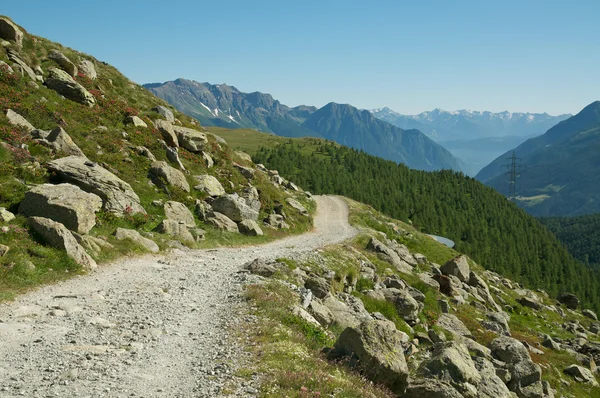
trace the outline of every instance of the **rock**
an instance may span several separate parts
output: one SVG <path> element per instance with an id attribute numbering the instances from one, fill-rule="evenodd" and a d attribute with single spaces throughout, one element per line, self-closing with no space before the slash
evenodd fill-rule
<path id="1" fill-rule="evenodd" d="M 586 383 L 590 384 L 595 387 L 599 385 L 596 379 L 590 370 L 577 365 L 571 365 L 564 370 L 564 373 L 569 375 L 573 377 L 577 381 Z"/>
<path id="2" fill-rule="evenodd" d="M 19 27 L 6 17 L 0 17 L 0 38 L 15 42 L 20 48 L 22 45 L 22 41 L 24 36 L 23 33 Z"/>
<path id="3" fill-rule="evenodd" d="M 459 342 L 455 341 L 451 341 L 445 343 L 435 344 L 432 354 L 431 359 L 424 361 L 420 366 L 418 373 L 422 376 L 428 378 L 436 378 L 450 383 L 453 385 L 459 385 L 467 383 L 474 385 L 478 385 L 481 380 L 481 376 L 477 370 L 466 346 Z"/>
<path id="4" fill-rule="evenodd" d="M 310 276 L 306 281 L 304 287 L 312 291 L 313 295 L 318 298 L 325 298 L 329 294 L 330 288 L 330 283 L 325 279 L 321 277 L 317 276 Z"/>
<path id="5" fill-rule="evenodd" d="M 356 327 L 350 327 L 345 329 L 338 338 L 329 357 L 341 357 L 346 356 L 358 361 L 359 368 L 367 378 L 376 383 L 384 384 L 393 392 L 398 395 L 403 395 L 408 385 L 409 371 L 402 350 L 402 336 L 392 322 L 379 320 L 364 321 Z"/>
<path id="6" fill-rule="evenodd" d="M 143 156 L 147 158 L 152 162 L 155 162 L 156 160 L 155 156 L 152 153 L 149 149 L 143 146 L 139 146 L 135 148 L 135 149 L 138 155 Z"/>
<path id="7" fill-rule="evenodd" d="M 252 159 L 250 155 L 244 152 L 240 151 L 235 151 L 234 154 L 241 160 L 250 163 L 252 163 Z"/>
<path id="8" fill-rule="evenodd" d="M 301 319 L 305 322 L 311 325 L 320 329 L 321 328 L 321 324 L 310 314 L 303 308 L 297 305 L 291 308 L 293 309 L 291 310 L 292 314 Z"/>
<path id="9" fill-rule="evenodd" d="M 404 398 L 464 398 L 464 395 L 459 392 L 450 384 L 436 379 L 418 379 L 410 383 L 404 395 L 401 396 Z"/>
<path id="10" fill-rule="evenodd" d="M 129 184 L 123 181 L 99 165 L 90 161 L 84 157 L 72 156 L 54 160 L 48 163 L 49 170 L 55 172 L 59 179 L 65 182 L 76 185 L 84 191 L 98 195 L 103 200 L 103 209 L 121 217 L 124 213 L 139 213 L 146 214 L 145 209 L 140 205 L 140 200 Z"/>
<path id="11" fill-rule="evenodd" d="M 13 68 L 5 62 L 4 61 L 0 61 L 0 70 L 2 70 L 8 72 L 9 74 L 13 74 L 14 72 Z"/>
<path id="12" fill-rule="evenodd" d="M 548 335 L 544 335 L 544 339 L 541 344 L 545 347 L 548 348 L 555 350 L 560 350 L 561 348 L 560 344 L 555 341 Z"/>
<path id="13" fill-rule="evenodd" d="M 201 175 L 193 177 L 197 180 L 198 184 L 194 186 L 194 189 L 205 192 L 207 195 L 215 197 L 220 196 L 227 194 L 221 183 L 214 177 L 210 175 Z"/>
<path id="14" fill-rule="evenodd" d="M 596 313 L 591 310 L 587 309 L 584 309 L 582 312 L 583 315 L 593 320 L 597 321 L 598 319 Z"/>
<path id="15" fill-rule="evenodd" d="M 175 187 L 186 192 L 190 192 L 190 187 L 188 182 L 182 172 L 170 166 L 165 161 L 152 162 L 149 172 L 150 177 L 157 186 L 164 187 Z"/>
<path id="16" fill-rule="evenodd" d="M 373 298 L 387 301 L 393 303 L 399 316 L 403 318 L 406 321 L 413 322 L 417 320 L 420 309 L 419 303 L 405 290 L 401 290 L 393 288 L 386 288 L 372 291 L 367 294 L 368 296 Z"/>
<path id="17" fill-rule="evenodd" d="M 224 214 L 232 220 L 238 222 L 242 221 L 246 219 L 256 221 L 258 218 L 259 212 L 248 206 L 243 198 L 241 198 L 235 194 L 231 195 L 223 195 L 214 200 L 212 204 L 214 211 Z"/>
<path id="18" fill-rule="evenodd" d="M 179 157 L 178 150 L 178 148 L 174 147 L 170 147 L 165 144 L 165 147 L 167 160 L 172 163 L 176 165 L 179 170 L 186 171 L 186 169 L 182 163 Z"/>
<path id="19" fill-rule="evenodd" d="M 460 255 L 446 262 L 440 269 L 443 275 L 449 276 L 450 275 L 456 276 L 461 282 L 465 282 L 469 281 L 470 275 L 470 268 L 466 256 Z"/>
<path id="20" fill-rule="evenodd" d="M 6 245 L 2 244 L 0 244 L 0 257 L 2 257 L 7 254 L 10 249 L 10 247 Z"/>
<path id="21" fill-rule="evenodd" d="M 468 350 L 472 353 L 474 357 L 479 357 L 487 359 L 492 360 L 491 350 L 488 348 L 478 343 L 470 337 L 466 336 L 455 336 L 460 342 L 466 346 Z"/>
<path id="22" fill-rule="evenodd" d="M 506 386 L 515 393 L 520 397 L 527 397 L 533 391 L 541 390 L 541 368 L 531 360 L 527 348 L 520 342 L 514 338 L 502 336 L 495 339 L 490 343 L 490 348 L 493 356 L 497 359 L 506 363 L 506 368 L 510 374 L 510 379 Z"/>
<path id="23" fill-rule="evenodd" d="M 388 288 L 392 288 L 399 289 L 401 290 L 406 289 L 407 285 L 401 280 L 395 277 L 388 277 L 381 283 Z"/>
<path id="24" fill-rule="evenodd" d="M 307 216 L 309 215 L 308 210 L 296 200 L 291 198 L 287 198 L 286 201 L 290 206 L 301 214 Z"/>
<path id="25" fill-rule="evenodd" d="M 182 203 L 174 201 L 169 201 L 164 204 L 164 210 L 166 219 L 174 220 L 179 222 L 183 222 L 189 229 L 196 226 L 194 217 L 191 211 Z"/>
<path id="26" fill-rule="evenodd" d="M 72 77 L 76 77 L 78 73 L 78 69 L 73 62 L 61 52 L 53 48 L 48 54 L 48 58 L 55 62 L 65 71 Z"/>
<path id="27" fill-rule="evenodd" d="M 214 161 L 210 155 L 209 153 L 203 151 L 202 153 L 201 151 L 201 155 L 204 161 L 207 168 L 212 168 L 214 165 Z"/>
<path id="28" fill-rule="evenodd" d="M 574 310 L 578 308 L 580 302 L 578 298 L 573 294 L 567 293 L 561 293 L 557 298 L 558 301 L 563 304 L 568 308 Z"/>
<path id="29" fill-rule="evenodd" d="M 57 92 L 67 98 L 74 101 L 91 107 L 95 105 L 96 101 L 95 97 L 90 93 L 83 86 L 78 83 L 66 72 L 54 67 L 48 68 L 49 74 L 48 78 L 45 80 L 44 84 L 49 88 Z"/>
<path id="30" fill-rule="evenodd" d="M 487 329 L 502 335 L 510 336 L 510 329 L 508 323 L 508 315 L 502 312 L 495 312 L 493 313 L 489 313 L 486 315 L 487 319 L 481 322 L 483 326 Z"/>
<path id="31" fill-rule="evenodd" d="M 43 77 L 37 75 L 33 70 L 20 56 L 18 52 L 10 48 L 8 48 L 6 52 L 10 60 L 16 64 L 14 69 L 18 71 L 21 70 L 21 75 L 27 74 L 28 77 L 34 82 L 38 81 L 43 82 Z M 65 73 L 66 77 L 68 75 Z"/>
<path id="32" fill-rule="evenodd" d="M 322 304 L 331 312 L 332 322 L 337 324 L 340 328 L 353 327 L 357 327 L 362 321 L 372 319 L 368 312 L 366 311 L 362 302 L 358 298 L 351 296 L 345 298 L 347 302 L 344 302 L 336 298 L 333 295 L 329 294 L 324 298 L 322 300 Z"/>
<path id="33" fill-rule="evenodd" d="M 239 232 L 245 235 L 252 236 L 260 236 L 264 235 L 262 230 L 256 222 L 257 221 L 249 220 L 244 220 L 238 223 Z"/>
<path id="34" fill-rule="evenodd" d="M 158 113 L 165 118 L 165 120 L 171 123 L 172 123 L 176 122 L 174 117 L 173 112 L 164 106 L 157 106 L 152 109 L 152 110 Z"/>
<path id="35" fill-rule="evenodd" d="M 428 329 L 428 336 L 431 341 L 435 344 L 445 342 L 446 338 L 445 334 L 437 331 L 433 328 Z"/>
<path id="36" fill-rule="evenodd" d="M 308 307 L 310 312 L 319 323 L 325 327 L 329 326 L 333 321 L 333 315 L 331 311 L 324 305 L 322 303 L 319 299 L 313 298 L 310 303 Z"/>
<path id="37" fill-rule="evenodd" d="M 419 273 L 417 275 L 422 282 L 423 282 L 430 287 L 437 291 L 440 290 L 440 285 L 432 276 L 425 273 Z"/>
<path id="38" fill-rule="evenodd" d="M 257 189 L 254 186 L 250 186 L 243 189 L 242 196 L 249 207 L 258 212 L 260 211 L 261 207 L 260 197 Z"/>
<path id="39" fill-rule="evenodd" d="M 117 229 L 114 234 L 114 235 L 117 240 L 125 240 L 127 239 L 153 253 L 158 253 L 160 249 L 157 244 L 153 241 L 149 239 L 142 236 L 138 231 L 130 229 L 118 228 Z"/>
<path id="40" fill-rule="evenodd" d="M 35 131 L 35 127 L 28 122 L 25 118 L 14 111 L 10 109 L 6 109 L 6 116 L 8 119 L 8 121 L 11 125 L 21 127 L 25 129 L 28 133 L 31 133 L 34 129 Z M 0 21 L 2 20 L 0 17 Z"/>
<path id="41" fill-rule="evenodd" d="M 206 220 L 207 223 L 212 225 L 218 229 L 227 231 L 232 232 L 239 232 L 238 225 L 227 216 L 219 212 L 213 211 L 208 216 Z"/>
<path id="42" fill-rule="evenodd" d="M 126 123 L 132 124 L 135 126 L 133 127 L 138 127 L 147 128 L 148 126 L 140 117 L 136 116 L 128 116 L 126 119 Z"/>
<path id="43" fill-rule="evenodd" d="M 205 133 L 189 128 L 177 126 L 172 127 L 177 136 L 178 140 L 180 146 L 188 150 L 188 151 L 196 153 L 201 152 L 204 150 L 208 143 L 208 139 Z"/>
<path id="44" fill-rule="evenodd" d="M 272 263 L 260 258 L 254 260 L 247 263 L 243 265 L 243 268 L 248 270 L 252 273 L 265 277 L 270 277 L 278 271 L 278 268 L 274 265 L 277 263 Z"/>
<path id="45" fill-rule="evenodd" d="M 284 220 L 283 216 L 278 214 L 269 214 L 269 216 L 264 220 L 266 224 L 272 227 L 279 229 L 289 229 L 290 227 Z"/>
<path id="46" fill-rule="evenodd" d="M 400 259 L 400 258 L 396 252 L 378 240 L 376 238 L 372 237 L 367 245 L 367 249 L 371 250 L 378 254 L 378 257 L 396 267 L 399 271 L 407 273 L 412 273 L 412 267 L 407 263 Z"/>
<path id="47" fill-rule="evenodd" d="M 182 242 L 194 242 L 195 238 L 188 229 L 185 221 L 180 221 L 172 219 L 165 219 L 157 226 L 156 231 L 167 235 L 172 237 Z"/>
<path id="48" fill-rule="evenodd" d="M 450 332 L 455 335 L 463 336 L 468 337 L 473 336 L 469 330 L 455 315 L 443 313 L 439 317 L 437 322 L 437 326 Z"/>
<path id="49" fill-rule="evenodd" d="M 179 147 L 179 142 L 172 125 L 170 122 L 163 120 L 156 120 L 155 125 L 158 130 L 161 134 L 162 137 L 168 146 L 173 147 Z"/>
<path id="50" fill-rule="evenodd" d="M 94 194 L 85 192 L 75 185 L 69 184 L 60 184 L 56 185 L 48 184 L 42 184 L 34 187 L 26 193 L 24 198 L 19 207 L 19 212 L 26 216 L 36 216 L 48 218 L 54 221 L 62 224 L 69 229 L 82 234 L 88 233 L 95 225 L 96 221 L 96 217 L 95 213 L 101 209 L 103 203 L 101 198 Z"/>
<path id="51" fill-rule="evenodd" d="M 80 245 L 83 246 L 86 251 L 95 255 L 100 255 L 104 249 L 110 250 L 114 248 L 114 246 L 102 239 L 93 236 L 87 235 L 81 235 L 77 233 L 73 232 L 72 233 Z"/>
<path id="52" fill-rule="evenodd" d="M 459 295 L 459 287 L 447 276 L 439 274 L 433 275 L 433 280 L 438 283 L 440 292 L 450 297 L 454 297 Z"/>
<path id="53" fill-rule="evenodd" d="M 56 152 L 68 156 L 73 156 L 86 157 L 79 147 L 75 144 L 69 135 L 60 127 L 58 127 L 53 130 L 44 138 L 37 139 L 37 141 L 46 146 L 49 147 Z"/>
<path id="54" fill-rule="evenodd" d="M 15 215 L 9 211 L 4 208 L 5 207 L 0 207 L 0 222 L 7 223 L 11 221 L 15 218 Z"/>
<path id="55" fill-rule="evenodd" d="M 538 299 L 532 296 L 522 296 L 524 297 L 520 297 L 517 301 L 522 305 L 536 310 L 539 310 L 543 308 L 542 304 L 540 303 Z"/>
<path id="56" fill-rule="evenodd" d="M 75 262 L 79 264 L 85 269 L 91 270 L 96 268 L 96 263 L 85 251 L 79 244 L 71 232 L 62 224 L 47 218 L 41 217 L 31 217 L 27 219 L 30 227 L 38 234 L 50 245 L 65 251 Z"/>
<path id="57" fill-rule="evenodd" d="M 80 72 L 81 73 L 86 76 L 92 80 L 95 80 L 97 77 L 97 73 L 93 61 L 83 59 L 79 64 L 79 68 Z"/>
<path id="58" fill-rule="evenodd" d="M 496 375 L 496 369 L 490 360 L 482 357 L 476 357 L 472 359 L 476 368 L 481 376 L 481 381 L 478 386 L 477 397 L 480 398 L 513 398 L 514 396 L 507 387 L 501 378 Z"/>

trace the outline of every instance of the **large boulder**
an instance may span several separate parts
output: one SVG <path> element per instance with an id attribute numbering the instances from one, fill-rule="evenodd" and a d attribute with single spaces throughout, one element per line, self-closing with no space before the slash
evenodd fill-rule
<path id="1" fill-rule="evenodd" d="M 495 312 L 486 314 L 486 319 L 481 322 L 483 327 L 489 330 L 497 333 L 503 335 L 510 336 L 510 329 L 508 323 L 509 319 L 510 321 L 509 315 L 503 312 Z"/>
<path id="2" fill-rule="evenodd" d="M 572 376 L 575 380 L 593 385 L 594 387 L 598 386 L 598 382 L 592 372 L 588 369 L 578 365 L 574 364 L 565 368 L 564 373 Z"/>
<path id="3" fill-rule="evenodd" d="M 378 254 L 378 257 L 396 267 L 400 271 L 406 273 L 412 273 L 412 268 L 409 264 L 402 260 L 396 252 L 392 249 L 377 239 L 372 237 L 367 245 L 367 249 L 371 250 Z"/>
<path id="4" fill-rule="evenodd" d="M 442 328 L 450 332 L 454 335 L 469 337 L 473 335 L 472 334 L 462 321 L 459 320 L 456 316 L 452 314 L 447 314 L 445 313 L 440 315 L 437 322 L 437 326 Z"/>
<path id="5" fill-rule="evenodd" d="M 446 262 L 440 269 L 443 274 L 448 276 L 452 275 L 457 277 L 461 282 L 468 282 L 470 278 L 470 268 L 466 256 L 460 255 Z"/>
<path id="6" fill-rule="evenodd" d="M 27 219 L 31 228 L 38 234 L 50 245 L 65 251 L 69 257 L 79 264 L 85 269 L 91 270 L 97 267 L 96 263 L 84 250 L 70 231 L 62 224 L 47 218 L 34 216 Z"/>
<path id="7" fill-rule="evenodd" d="M 239 221 L 238 226 L 239 230 L 242 234 L 250 236 L 260 236 L 264 235 L 263 231 L 262 230 L 256 221 L 250 220 L 244 220 L 240 222 Z"/>
<path id="8" fill-rule="evenodd" d="M 167 121 L 159 119 L 155 121 L 155 125 L 158 130 L 161 134 L 164 140 L 168 146 L 173 147 L 179 147 L 178 139 L 174 131 L 173 127 L 171 123 Z"/>
<path id="9" fill-rule="evenodd" d="M 173 112 L 169 109 L 164 106 L 157 106 L 153 108 L 154 111 L 158 113 L 166 119 L 164 120 L 166 120 L 171 123 L 175 122 L 175 120 Z"/>
<path id="10" fill-rule="evenodd" d="M 50 161 L 48 165 L 49 170 L 56 173 L 57 177 L 62 181 L 76 185 L 84 191 L 98 195 L 102 199 L 104 210 L 115 214 L 119 216 L 125 213 L 146 213 L 140 202 L 139 198 L 130 185 L 97 164 L 88 160 L 84 157 L 76 156 L 71 156 Z"/>
<path id="11" fill-rule="evenodd" d="M 178 126 L 173 126 L 172 128 L 177 136 L 178 140 L 180 146 L 186 149 L 191 152 L 197 153 L 202 151 L 206 146 L 208 144 L 208 140 L 206 134 L 194 129 Z"/>
<path id="12" fill-rule="evenodd" d="M 349 357 L 357 361 L 360 369 L 366 377 L 376 383 L 385 384 L 394 394 L 403 395 L 408 385 L 409 375 L 401 344 L 403 337 L 392 322 L 381 320 L 372 320 L 363 322 L 356 327 L 350 327 L 345 329 L 338 338 L 333 349 L 330 354 L 331 357 Z"/>
<path id="13" fill-rule="evenodd" d="M 165 219 L 157 226 L 156 231 L 160 232 L 176 239 L 183 242 L 194 242 L 195 238 L 189 230 L 188 227 L 184 221 L 179 221 L 171 219 Z"/>
<path id="14" fill-rule="evenodd" d="M 34 187 L 26 193 L 24 198 L 19 207 L 19 212 L 27 216 L 36 216 L 48 218 L 54 221 L 61 223 L 69 229 L 82 234 L 88 233 L 94 226 L 96 222 L 95 213 L 101 209 L 103 203 L 101 198 L 94 194 L 85 192 L 75 185 L 69 184 L 61 184 L 57 185 L 47 184 L 42 184 Z"/>
<path id="15" fill-rule="evenodd" d="M 372 291 L 368 293 L 369 296 L 376 299 L 383 300 L 393 303 L 397 312 L 405 321 L 412 322 L 417 321 L 420 308 L 419 304 L 408 291 L 395 288 L 386 288 Z"/>
<path id="16" fill-rule="evenodd" d="M 319 276 L 313 275 L 306 280 L 305 284 L 305 288 L 310 290 L 314 296 L 321 299 L 326 297 L 329 293 L 331 286 L 329 281 L 324 278 Z"/>
<path id="17" fill-rule="evenodd" d="M 56 152 L 61 153 L 68 156 L 70 155 L 74 156 L 85 157 L 84 153 L 81 150 L 74 142 L 68 134 L 61 127 L 57 127 L 48 134 L 45 138 L 42 138 L 35 140 L 52 149 Z"/>
<path id="18" fill-rule="evenodd" d="M 0 17 L 0 38 L 6 40 L 15 42 L 18 46 L 22 46 L 23 34 L 20 28 L 6 17 Z"/>
<path id="19" fill-rule="evenodd" d="M 244 198 L 247 205 L 256 211 L 259 212 L 261 208 L 260 196 L 258 190 L 253 186 L 249 186 L 243 189 L 241 196 Z"/>
<path id="20" fill-rule="evenodd" d="M 114 235 L 117 240 L 130 240 L 134 243 L 153 253 L 159 253 L 159 246 L 153 241 L 149 239 L 142 236 L 138 231 L 130 229 L 118 228 L 117 229 L 114 234 Z"/>
<path id="21" fill-rule="evenodd" d="M 30 133 L 35 130 L 35 127 L 30 123 L 22 116 L 16 112 L 10 109 L 6 109 L 6 116 L 10 124 L 16 126 L 24 128 L 26 131 Z"/>
<path id="22" fill-rule="evenodd" d="M 412 381 L 408 387 L 405 394 L 401 396 L 404 398 L 464 398 L 464 395 L 459 392 L 450 384 L 436 379 L 417 379 L 419 380 Z"/>
<path id="23" fill-rule="evenodd" d="M 468 349 L 465 345 L 457 341 L 449 341 L 451 342 L 441 343 L 435 345 L 430 359 L 423 362 L 420 366 L 419 372 L 423 377 L 432 378 L 436 378 L 460 386 L 466 383 L 477 386 L 481 380 L 481 376 L 475 366 Z"/>
<path id="24" fill-rule="evenodd" d="M 205 192 L 207 195 L 215 197 L 225 195 L 225 190 L 222 185 L 214 176 L 208 175 L 199 175 L 194 177 L 198 183 L 194 187 L 194 189 Z"/>
<path id="25" fill-rule="evenodd" d="M 505 363 L 506 369 L 510 375 L 510 379 L 507 383 L 507 387 L 514 392 L 520 397 L 528 397 L 534 392 L 542 389 L 541 378 L 542 372 L 540 366 L 533 362 L 526 347 L 519 341 L 510 337 L 503 336 L 495 339 L 490 343 L 490 347 L 493 357 Z"/>
<path id="26" fill-rule="evenodd" d="M 48 70 L 49 74 L 44 83 L 47 87 L 57 92 L 67 98 L 74 101 L 91 107 L 95 105 L 96 101 L 95 97 L 82 86 L 78 83 L 66 72 L 60 69 L 51 66 Z"/>
<path id="27" fill-rule="evenodd" d="M 78 70 L 75 64 L 67 57 L 61 52 L 53 48 L 48 54 L 48 58 L 55 62 L 65 71 L 72 77 L 76 77 L 78 73 Z"/>
<path id="28" fill-rule="evenodd" d="M 170 186 L 178 188 L 186 192 L 190 192 L 190 187 L 188 182 L 182 172 L 170 166 L 165 161 L 152 162 L 149 172 L 150 177 L 157 186 L 166 187 Z"/>
<path id="29" fill-rule="evenodd" d="M 246 204 L 245 200 L 236 194 L 231 195 L 226 195 L 216 198 L 212 204 L 214 211 L 224 214 L 233 221 L 239 222 L 247 219 L 257 221 L 259 213 Z"/>
<path id="30" fill-rule="evenodd" d="M 206 218 L 206 222 L 211 225 L 220 230 L 232 232 L 239 232 L 238 225 L 227 216 L 219 212 L 211 211 Z"/>
<path id="31" fill-rule="evenodd" d="M 188 228 L 192 228 L 196 226 L 194 217 L 191 211 L 182 203 L 174 201 L 167 201 L 164 205 L 165 216 L 167 219 L 174 220 L 178 222 L 183 222 Z"/>
<path id="32" fill-rule="evenodd" d="M 514 396 L 500 378 L 496 374 L 496 369 L 490 360 L 482 357 L 476 357 L 472 359 L 476 368 L 479 372 L 481 376 L 481 381 L 478 386 L 477 397 L 480 398 L 513 398 Z"/>
<path id="33" fill-rule="evenodd" d="M 557 300 L 568 308 L 573 310 L 577 309 L 580 303 L 580 301 L 576 295 L 569 293 L 563 293 L 559 295 L 558 294 Z"/>
<path id="34" fill-rule="evenodd" d="M 15 70 L 22 70 L 22 75 L 26 74 L 33 82 L 38 81 L 43 82 L 43 77 L 36 74 L 30 66 L 21 58 L 19 53 L 11 48 L 7 48 L 7 54 L 10 60 L 16 64 Z"/>
<path id="35" fill-rule="evenodd" d="M 322 299 L 322 303 L 329 311 L 332 318 L 332 322 L 343 328 L 350 327 L 357 327 L 361 322 L 372 319 L 370 315 L 366 310 L 361 300 L 353 296 L 347 295 L 340 295 L 343 301 L 329 294 L 324 298 Z"/>
<path id="36" fill-rule="evenodd" d="M 84 59 L 84 60 L 80 61 L 79 66 L 80 73 L 81 73 L 91 79 L 94 80 L 97 78 L 97 74 L 94 63 L 92 61 Z"/>

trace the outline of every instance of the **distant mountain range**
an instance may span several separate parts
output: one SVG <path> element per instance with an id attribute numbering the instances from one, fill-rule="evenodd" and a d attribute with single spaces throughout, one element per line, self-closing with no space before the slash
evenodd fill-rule
<path id="1" fill-rule="evenodd" d="M 403 115 L 386 107 L 372 110 L 373 116 L 404 129 L 418 129 L 443 146 L 466 163 L 466 172 L 473 175 L 494 159 L 506 151 L 519 145 L 527 139 L 540 135 L 561 121 L 571 116 L 567 114 L 556 116 L 552 116 L 545 113 L 512 113 L 507 111 L 498 113 L 465 110 L 453 111 L 447 111 L 436 109 L 416 115 Z"/>
<path id="2" fill-rule="evenodd" d="M 391 160 L 404 163 L 412 168 L 429 171 L 443 169 L 462 170 L 460 161 L 442 146 L 415 129 L 403 129 L 376 118 L 369 111 L 362 111 L 350 105 L 330 103 L 320 109 L 310 106 L 300 106 L 292 108 L 282 104 L 270 95 L 258 92 L 248 93 L 241 92 L 234 87 L 223 84 L 215 85 L 182 79 L 167 82 L 143 85 L 152 92 L 167 101 L 180 111 L 194 117 L 203 125 L 233 128 L 249 128 L 282 136 L 292 137 L 311 136 L 328 139 Z"/>
<path id="3" fill-rule="evenodd" d="M 600 101 L 596 101 L 586 107 L 576 115 L 564 120 L 540 136 L 526 141 L 513 150 L 518 158 L 517 202 L 530 213 L 537 216 L 572 216 L 600 212 Z M 511 156 L 512 150 L 500 156 L 477 174 L 476 178 L 507 196 L 509 186 L 506 166 L 507 158 Z"/>

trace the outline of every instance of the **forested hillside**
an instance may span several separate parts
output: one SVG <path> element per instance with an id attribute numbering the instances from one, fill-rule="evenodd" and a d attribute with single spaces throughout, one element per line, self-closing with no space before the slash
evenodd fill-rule
<path id="1" fill-rule="evenodd" d="M 532 217 L 492 189 L 460 173 L 450 171 L 428 172 L 412 170 L 404 166 L 326 141 L 291 141 L 276 148 L 261 148 L 254 156 L 255 161 L 277 170 L 284 176 L 292 179 L 314 193 L 333 193 L 343 195 L 368 204 L 389 215 L 411 223 L 422 231 L 448 237 L 456 242 L 458 251 L 467 253 L 475 260 L 489 269 L 499 272 L 532 287 L 543 288 L 553 295 L 563 291 L 570 291 L 579 295 L 585 303 L 599 309 L 598 290 L 600 286 L 596 273 L 571 257 L 555 236 Z M 312 151 L 305 149 L 306 145 L 315 145 Z"/>
<path id="2" fill-rule="evenodd" d="M 567 248 L 571 255 L 583 262 L 595 268 L 600 269 L 600 214 L 594 214 L 590 215 L 573 217 L 558 217 L 540 218 L 541 223 L 545 225 Z"/>

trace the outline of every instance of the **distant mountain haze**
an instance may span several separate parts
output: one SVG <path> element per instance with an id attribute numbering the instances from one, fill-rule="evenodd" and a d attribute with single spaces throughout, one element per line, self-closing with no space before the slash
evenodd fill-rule
<path id="1" fill-rule="evenodd" d="M 595 101 L 577 114 L 551 128 L 544 134 L 526 141 L 514 149 L 516 156 L 520 159 L 518 163 L 517 194 L 518 204 L 523 207 L 530 213 L 537 216 L 573 216 L 600 212 L 600 101 Z M 508 190 L 507 168 L 502 166 L 507 165 L 512 149 L 500 156 L 479 172 L 476 178 L 506 195 Z"/>
<path id="2" fill-rule="evenodd" d="M 442 146 L 415 129 L 403 129 L 376 118 L 369 111 L 362 111 L 350 105 L 330 103 L 320 109 L 310 106 L 299 106 L 292 108 L 282 104 L 270 95 L 258 92 L 250 93 L 242 93 L 234 87 L 222 84 L 215 85 L 182 79 L 168 82 L 149 84 L 144 86 L 157 96 L 167 101 L 180 111 L 194 117 L 203 125 L 233 128 L 249 128 L 282 136 L 291 137 L 311 136 L 328 139 L 391 160 L 404 163 L 412 168 L 429 171 L 443 169 L 462 170 L 461 162 Z"/>

